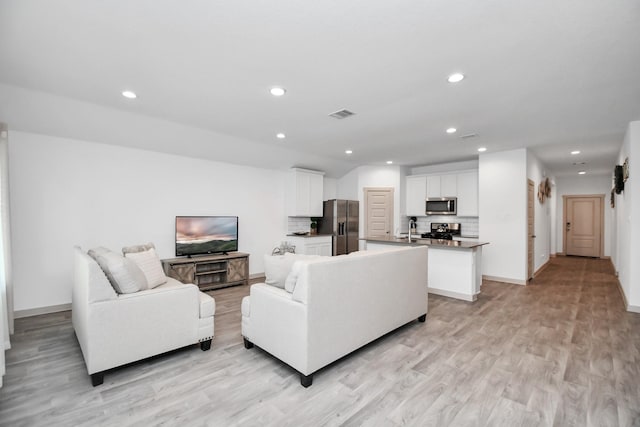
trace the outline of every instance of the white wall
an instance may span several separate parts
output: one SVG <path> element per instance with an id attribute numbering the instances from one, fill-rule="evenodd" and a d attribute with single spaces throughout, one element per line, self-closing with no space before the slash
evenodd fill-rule
<path id="1" fill-rule="evenodd" d="M 604 229 L 604 256 L 611 256 L 611 236 L 613 228 L 612 220 L 613 214 L 610 204 L 610 193 L 612 186 L 611 177 L 607 175 L 578 175 L 572 176 L 557 177 L 555 181 L 557 197 L 555 201 L 557 215 L 555 219 L 555 227 L 557 231 L 555 236 L 556 240 L 556 248 L 558 253 L 564 252 L 563 241 L 564 230 L 563 217 L 564 213 L 563 196 L 574 195 L 604 195 L 603 217 Z"/>
<path id="2" fill-rule="evenodd" d="M 544 203 L 540 203 L 537 197 L 537 191 L 539 184 L 547 179 L 545 168 L 540 161 L 531 151 L 527 150 L 527 178 L 532 180 L 535 186 L 534 215 L 534 233 L 536 237 L 534 240 L 534 272 L 549 261 L 551 241 L 551 207 L 557 197 L 555 193 L 555 188 L 552 187 L 552 194 Z"/>
<path id="3" fill-rule="evenodd" d="M 619 275 L 619 280 L 628 304 L 627 309 L 631 311 L 640 312 L 640 266 L 637 262 L 640 258 L 640 226 L 637 219 L 637 212 L 640 212 L 640 187 L 635 181 L 640 173 L 638 165 L 640 161 L 640 121 L 630 122 L 622 147 L 619 154 L 617 164 L 623 164 L 625 159 L 629 158 L 629 177 L 625 184 L 624 192 L 615 196 L 615 237 L 611 240 L 615 246 L 612 257 L 613 262 Z"/>
<path id="4" fill-rule="evenodd" d="M 398 233 L 401 223 L 400 219 L 401 191 L 401 168 L 397 166 L 364 166 L 358 168 L 359 178 L 358 189 L 359 187 L 360 212 L 361 236 L 364 236 L 365 226 L 365 219 L 366 213 L 364 207 L 364 188 L 381 187 L 392 187 L 394 190 L 394 205 L 392 233 Z"/>
<path id="5" fill-rule="evenodd" d="M 501 279 L 508 282 L 525 284 L 526 280 L 527 256 L 527 232 L 526 221 L 527 199 L 527 154 L 525 149 L 482 154 L 479 158 L 479 239 L 490 243 L 483 247 L 483 275 Z"/>
<path id="6" fill-rule="evenodd" d="M 337 187 L 336 191 L 338 199 L 355 200 L 359 200 L 359 194 L 358 181 L 359 175 L 358 168 L 355 168 L 337 180 Z"/>
<path id="7" fill-rule="evenodd" d="M 14 131 L 10 131 L 9 143 L 13 249 L 14 301 L 16 311 L 67 304 L 71 301 L 72 265 L 72 246 L 77 245 L 87 248 L 101 245 L 117 251 L 123 246 L 151 241 L 156 244 L 160 257 L 174 257 L 174 216 L 179 215 L 239 215 L 239 251 L 250 253 L 250 273 L 264 271 L 262 257 L 286 233 L 287 219 L 285 212 L 284 193 L 285 172 L 236 165 L 116 146 Z"/>
<path id="8" fill-rule="evenodd" d="M 361 166 L 351 171 L 337 181 L 337 190 L 338 198 L 353 200 L 358 200 L 360 203 L 359 215 L 360 221 L 359 233 L 360 237 L 365 237 L 365 224 L 366 208 L 364 198 L 364 188 L 373 187 L 389 187 L 394 188 L 394 228 L 392 232 L 399 231 L 402 224 L 401 207 L 405 205 L 402 201 L 402 188 L 406 169 L 398 166 Z"/>
<path id="9" fill-rule="evenodd" d="M 337 198 L 337 179 L 333 178 L 329 178 L 325 176 L 323 179 L 323 200 L 331 200 Z"/>

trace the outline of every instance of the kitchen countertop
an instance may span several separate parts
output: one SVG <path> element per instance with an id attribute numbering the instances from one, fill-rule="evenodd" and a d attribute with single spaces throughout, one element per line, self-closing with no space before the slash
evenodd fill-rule
<path id="1" fill-rule="evenodd" d="M 332 234 L 320 234 L 322 233 L 314 234 L 303 234 L 301 235 L 295 234 L 289 233 L 291 234 L 287 234 L 286 237 L 295 237 L 310 238 L 319 237 L 332 236 Z"/>
<path id="2" fill-rule="evenodd" d="M 431 239 L 425 238 L 417 238 L 413 239 L 409 242 L 407 238 L 389 237 L 388 238 L 382 237 L 365 237 L 358 240 L 364 240 L 368 242 L 376 242 L 401 245 L 423 245 L 436 247 L 451 248 L 470 249 L 489 244 L 489 242 L 458 241 L 452 240 Z"/>

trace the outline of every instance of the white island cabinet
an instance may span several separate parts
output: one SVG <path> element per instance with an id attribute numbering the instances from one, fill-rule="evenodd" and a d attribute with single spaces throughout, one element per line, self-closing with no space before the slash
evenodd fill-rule
<path id="1" fill-rule="evenodd" d="M 489 243 L 474 241 L 444 241 L 433 239 L 414 239 L 409 243 L 407 239 L 391 238 L 367 238 L 366 243 L 366 250 L 386 250 L 408 246 L 425 245 L 429 247 L 428 254 L 428 292 L 435 294 L 467 301 L 475 301 L 480 291 L 482 280 L 481 262 L 482 252 L 482 246 Z"/>

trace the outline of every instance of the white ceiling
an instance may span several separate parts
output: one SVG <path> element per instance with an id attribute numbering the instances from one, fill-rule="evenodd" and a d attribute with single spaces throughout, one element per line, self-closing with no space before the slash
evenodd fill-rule
<path id="1" fill-rule="evenodd" d="M 246 159 L 259 159 L 266 152 L 287 147 L 318 160 L 314 166 L 342 174 L 350 167 L 393 160 L 395 164 L 411 166 L 475 159 L 479 145 L 491 151 L 528 147 L 547 165 L 549 174 L 573 174 L 580 168 L 592 173 L 610 173 L 629 121 L 640 120 L 640 3 L 636 0 L 526 0 L 399 0 L 248 1 L 0 0 L 0 83 L 35 90 L 175 122 L 253 142 L 259 148 L 246 153 Z M 330 118 L 328 114 L 345 107 L 357 114 L 343 121 Z M 457 70 L 468 76 L 460 84 L 448 84 L 446 76 Z M 268 89 L 276 84 L 287 88 L 286 96 L 273 98 Z M 138 93 L 138 100 L 127 100 L 119 94 L 127 88 Z M 450 125 L 459 129 L 453 136 L 444 132 Z M 274 137 L 279 131 L 288 134 L 284 142 Z M 567 154 L 573 148 L 583 151 L 578 157 Z M 477 132 L 477 137 L 463 140 L 459 136 Z M 584 161 L 587 165 L 573 166 L 574 161 Z M 354 150 L 348 159 L 344 149 Z"/>

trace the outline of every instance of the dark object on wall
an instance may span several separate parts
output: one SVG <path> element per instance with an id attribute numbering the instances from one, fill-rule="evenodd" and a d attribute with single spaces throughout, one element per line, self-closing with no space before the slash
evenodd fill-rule
<path id="1" fill-rule="evenodd" d="M 615 182 L 615 192 L 616 194 L 620 194 L 624 189 L 623 167 L 622 165 L 616 165 L 615 168 L 614 172 Z"/>
<path id="2" fill-rule="evenodd" d="M 611 193 L 610 200 L 611 208 L 615 208 L 615 189 L 612 188 Z"/>

